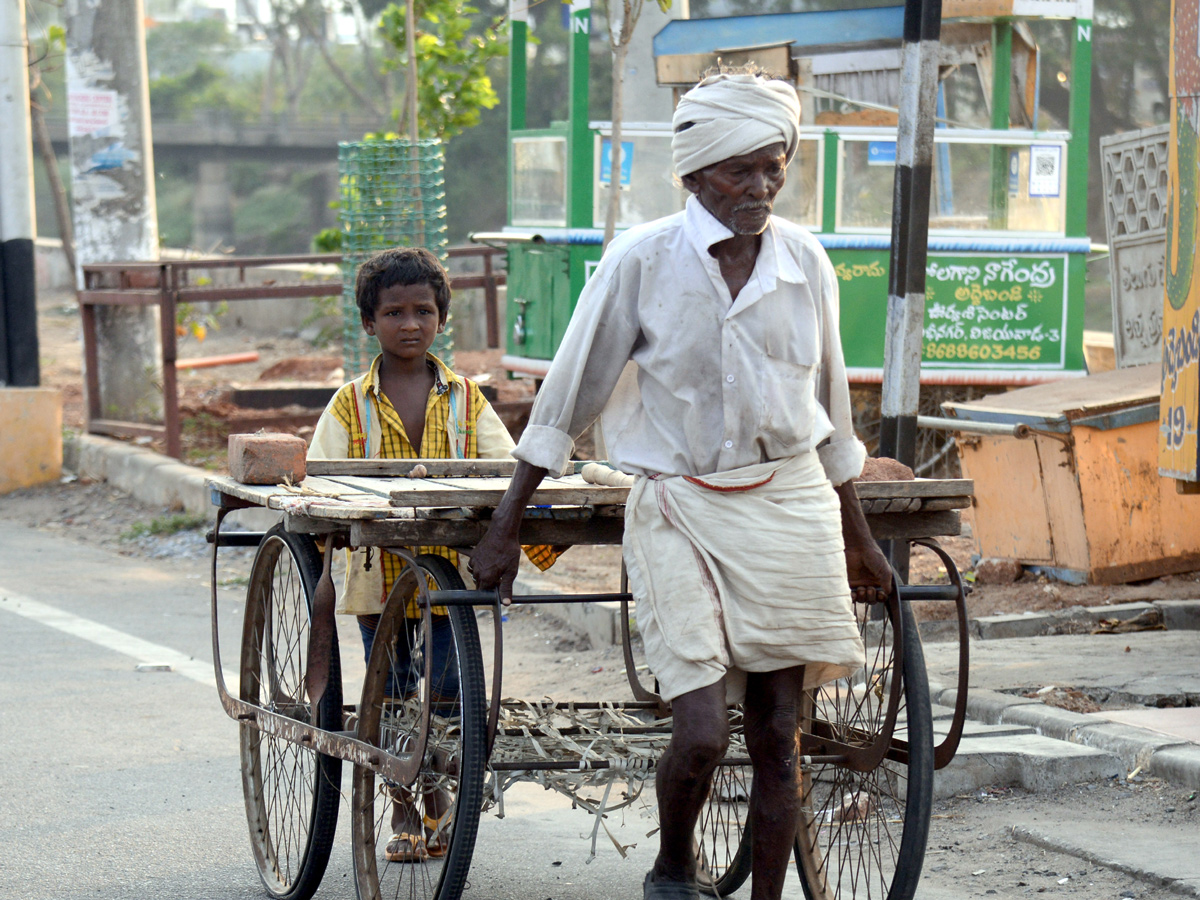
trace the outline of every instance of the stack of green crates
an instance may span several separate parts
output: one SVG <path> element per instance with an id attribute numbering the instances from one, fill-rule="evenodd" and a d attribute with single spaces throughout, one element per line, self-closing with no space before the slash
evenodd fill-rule
<path id="1" fill-rule="evenodd" d="M 343 325 L 345 368 L 347 379 L 362 374 L 379 351 L 377 341 L 363 332 L 355 298 L 355 274 L 361 262 L 378 251 L 399 246 L 426 247 L 445 262 L 446 240 L 443 143 L 436 139 L 414 141 L 393 139 L 339 144 L 340 209 L 338 222 L 342 233 Z M 437 339 L 432 350 L 451 365 L 452 339 L 449 327 Z"/>

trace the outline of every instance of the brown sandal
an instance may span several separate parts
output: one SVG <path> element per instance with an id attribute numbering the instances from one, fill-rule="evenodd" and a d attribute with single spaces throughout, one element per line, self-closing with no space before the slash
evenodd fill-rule
<path id="1" fill-rule="evenodd" d="M 430 835 L 426 842 L 426 849 L 429 856 L 433 858 L 442 858 L 449 849 L 449 836 L 448 832 L 452 818 L 452 810 L 449 810 L 436 820 L 427 815 L 423 817 L 423 822 Z"/>
<path id="2" fill-rule="evenodd" d="M 431 855 L 425 839 L 422 835 L 415 835 L 408 832 L 399 832 L 392 835 L 385 849 L 384 855 L 387 862 L 402 863 L 418 863 L 426 861 Z M 400 846 L 406 843 L 407 847 Z"/>

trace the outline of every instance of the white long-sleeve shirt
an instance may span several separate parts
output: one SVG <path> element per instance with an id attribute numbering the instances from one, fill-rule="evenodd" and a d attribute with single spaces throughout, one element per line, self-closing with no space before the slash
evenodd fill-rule
<path id="1" fill-rule="evenodd" d="M 691 196 L 683 212 L 628 230 L 613 241 L 582 293 L 562 343 L 537 396 L 528 425 L 513 455 L 536 466 L 559 472 L 573 449 L 573 441 L 603 412 L 602 428 L 610 462 L 628 473 L 700 476 L 817 450 L 831 484 L 838 485 L 860 474 L 866 453 L 853 431 L 848 387 L 838 329 L 838 293 L 835 273 L 822 247 L 808 231 L 779 218 L 770 219 L 752 275 L 734 302 L 709 247 L 734 235 Z"/>

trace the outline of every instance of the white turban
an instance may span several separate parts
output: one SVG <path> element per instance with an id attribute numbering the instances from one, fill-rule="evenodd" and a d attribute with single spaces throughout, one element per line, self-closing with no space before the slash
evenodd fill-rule
<path id="1" fill-rule="evenodd" d="M 795 89 L 789 82 L 742 74 L 718 74 L 707 77 L 682 97 L 674 113 L 672 146 L 674 167 L 680 177 L 729 158 L 750 153 L 776 143 L 784 143 L 788 162 L 792 160 L 798 146 L 800 106 Z M 681 125 L 695 123 L 681 132 Z"/>

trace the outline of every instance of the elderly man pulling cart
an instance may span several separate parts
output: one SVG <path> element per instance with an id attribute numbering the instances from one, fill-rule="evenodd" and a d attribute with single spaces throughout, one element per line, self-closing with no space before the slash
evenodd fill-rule
<path id="1" fill-rule="evenodd" d="M 656 772 L 661 825 L 659 854 L 643 885 L 646 900 L 681 900 L 698 897 L 693 834 L 713 773 L 729 743 L 728 704 L 745 702 L 744 731 L 754 773 L 750 807 L 754 900 L 779 899 L 800 813 L 799 728 L 803 691 L 847 675 L 863 666 L 863 648 L 851 603 L 881 599 L 891 589 L 891 569 L 873 541 L 850 480 L 862 471 L 866 450 L 854 435 L 838 325 L 837 279 L 822 247 L 810 233 L 770 214 L 798 142 L 799 107 L 793 86 L 752 71 L 726 70 L 708 76 L 682 98 L 673 117 L 675 171 L 691 195 L 683 212 L 629 230 L 612 242 L 582 296 L 514 455 L 520 460 L 509 488 L 470 564 L 479 585 L 510 599 L 519 556 L 518 531 L 528 500 L 547 473 L 561 471 L 576 437 L 602 413 L 609 458 L 619 469 L 637 476 L 627 502 L 623 552 L 650 668 L 673 708 L 674 732 Z"/>

